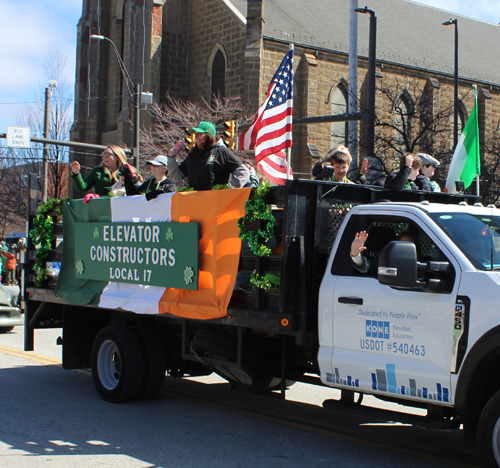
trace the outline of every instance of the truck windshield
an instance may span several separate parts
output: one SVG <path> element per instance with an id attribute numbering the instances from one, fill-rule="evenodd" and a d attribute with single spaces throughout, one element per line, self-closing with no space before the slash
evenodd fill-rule
<path id="1" fill-rule="evenodd" d="M 469 213 L 435 213 L 429 215 L 462 251 L 476 268 L 480 270 L 500 270 L 500 216 L 477 215 L 473 215 Z"/>

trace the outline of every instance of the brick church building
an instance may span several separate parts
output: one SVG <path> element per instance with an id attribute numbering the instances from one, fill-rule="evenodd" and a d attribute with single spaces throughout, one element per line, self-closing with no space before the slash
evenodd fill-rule
<path id="1" fill-rule="evenodd" d="M 294 118 L 300 118 L 345 113 L 347 108 L 349 73 L 348 61 L 350 8 L 349 0 L 168 0 L 83 0 L 83 9 L 78 28 L 75 119 L 70 139 L 98 144 L 123 143 L 132 146 L 131 101 L 112 43 L 90 39 L 91 34 L 102 35 L 114 42 L 133 83 L 142 85 L 142 90 L 153 93 L 154 99 L 160 103 L 167 93 L 175 98 L 210 101 L 214 92 L 226 97 L 240 97 L 254 109 L 263 102 L 270 80 L 291 43 L 295 43 Z M 450 13 L 406 0 L 374 0 L 365 4 L 374 11 L 377 18 L 376 79 L 376 115 L 395 126 L 382 131 L 390 134 L 407 125 L 416 134 L 424 118 L 413 110 L 425 103 L 426 113 L 432 117 L 453 100 L 454 87 L 455 27 L 442 26 L 450 17 Z M 453 14 L 459 34 L 459 128 L 464 125 L 472 109 L 472 83 L 478 86 L 479 122 L 482 142 L 489 141 L 498 134 L 500 114 L 500 62 L 494 59 L 492 44 L 500 44 L 500 26 Z M 291 166 L 296 174 L 310 175 L 311 166 L 335 144 L 348 142 L 346 123 L 329 123 L 294 126 Z M 358 14 L 358 89 L 359 109 L 366 109 L 369 38 L 369 15 Z M 441 120 L 440 138 L 453 142 L 453 111 Z M 82 155 L 84 164 L 91 167 L 99 159 Z M 141 110 L 141 125 L 150 124 L 147 111 Z M 363 139 L 366 123 L 359 122 L 359 139 Z M 429 150 L 422 141 L 415 148 L 415 152 Z M 406 109 L 404 115 L 395 111 L 396 107 Z M 360 147 L 359 159 L 367 153 Z"/>

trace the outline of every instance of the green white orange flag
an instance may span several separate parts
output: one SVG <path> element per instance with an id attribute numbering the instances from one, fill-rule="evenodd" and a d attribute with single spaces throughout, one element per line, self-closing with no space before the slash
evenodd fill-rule
<path id="1" fill-rule="evenodd" d="M 245 214 L 245 203 L 249 196 L 251 188 L 196 192 L 186 192 L 161 195 L 148 202 L 143 195 L 130 197 L 104 197 L 92 199 L 85 205 L 82 200 L 70 200 L 65 202 L 64 213 L 64 238 L 61 270 L 55 294 L 68 303 L 79 305 L 96 305 L 109 309 L 121 309 L 144 314 L 159 314 L 166 313 L 186 318 L 201 319 L 212 319 L 225 316 L 235 283 L 241 245 L 237 220 Z M 167 224 L 198 223 L 199 235 L 194 237 L 198 252 L 198 264 L 194 269 L 194 277 L 197 283 L 196 290 L 168 287 L 173 268 L 169 264 L 180 257 L 180 251 L 185 247 L 182 240 L 177 237 L 175 250 L 167 247 L 177 227 Z M 145 271 L 161 277 L 150 284 L 144 283 Z M 100 271 L 88 276 L 92 263 L 97 261 Z M 144 266 L 148 260 L 151 269 L 145 270 Z M 148 231 L 153 233 L 150 240 L 147 235 Z M 85 250 L 89 254 L 83 259 Z"/>
<path id="2" fill-rule="evenodd" d="M 456 193 L 455 181 L 460 181 L 464 182 L 465 190 L 471 185 L 473 181 L 480 173 L 480 149 L 479 140 L 478 109 L 476 91 L 474 88 L 474 106 L 469 118 L 463 130 L 455 149 L 449 169 L 445 187 L 445 191 L 449 193 Z"/>

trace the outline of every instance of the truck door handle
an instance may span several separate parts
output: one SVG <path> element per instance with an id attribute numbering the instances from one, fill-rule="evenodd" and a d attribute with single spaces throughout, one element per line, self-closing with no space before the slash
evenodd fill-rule
<path id="1" fill-rule="evenodd" d="M 339 297 L 338 300 L 339 303 L 350 304 L 363 305 L 363 300 L 362 298 L 350 297 Z"/>

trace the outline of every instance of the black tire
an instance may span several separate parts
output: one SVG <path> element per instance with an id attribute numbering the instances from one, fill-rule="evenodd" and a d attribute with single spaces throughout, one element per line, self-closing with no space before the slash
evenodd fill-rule
<path id="1" fill-rule="evenodd" d="M 139 400 L 143 400 L 155 398 L 161 390 L 164 384 L 166 368 L 166 361 L 165 348 L 162 341 L 161 336 L 156 330 L 146 327 L 139 326 L 134 328 L 140 342 L 144 359 L 143 376 L 142 385 L 136 397 Z"/>
<path id="2" fill-rule="evenodd" d="M 102 399 L 108 402 L 115 403 L 130 401 L 137 396 L 142 384 L 144 360 L 140 342 L 138 336 L 133 329 L 120 326 L 110 326 L 101 330 L 94 341 L 92 352 L 92 375 L 95 387 Z"/>
<path id="3" fill-rule="evenodd" d="M 500 390 L 489 400 L 482 412 L 479 421 L 476 439 L 478 454 L 483 466 L 496 468 L 500 467 Z"/>
<path id="4" fill-rule="evenodd" d="M 273 380 L 273 372 L 267 360 L 260 356 L 256 351 L 252 350 L 247 346 L 242 354 L 242 361 L 240 369 L 219 364 L 211 365 L 202 358 L 210 358 L 222 361 L 227 361 L 235 363 L 237 360 L 237 340 L 234 336 L 215 330 L 200 330 L 192 341 L 190 347 L 200 361 L 220 376 L 230 382 L 236 385 L 245 387 L 254 393 L 262 394 L 268 391 Z"/>
<path id="5" fill-rule="evenodd" d="M 0 327 L 0 334 L 4 334 L 10 332 L 15 328 L 13 327 Z"/>

